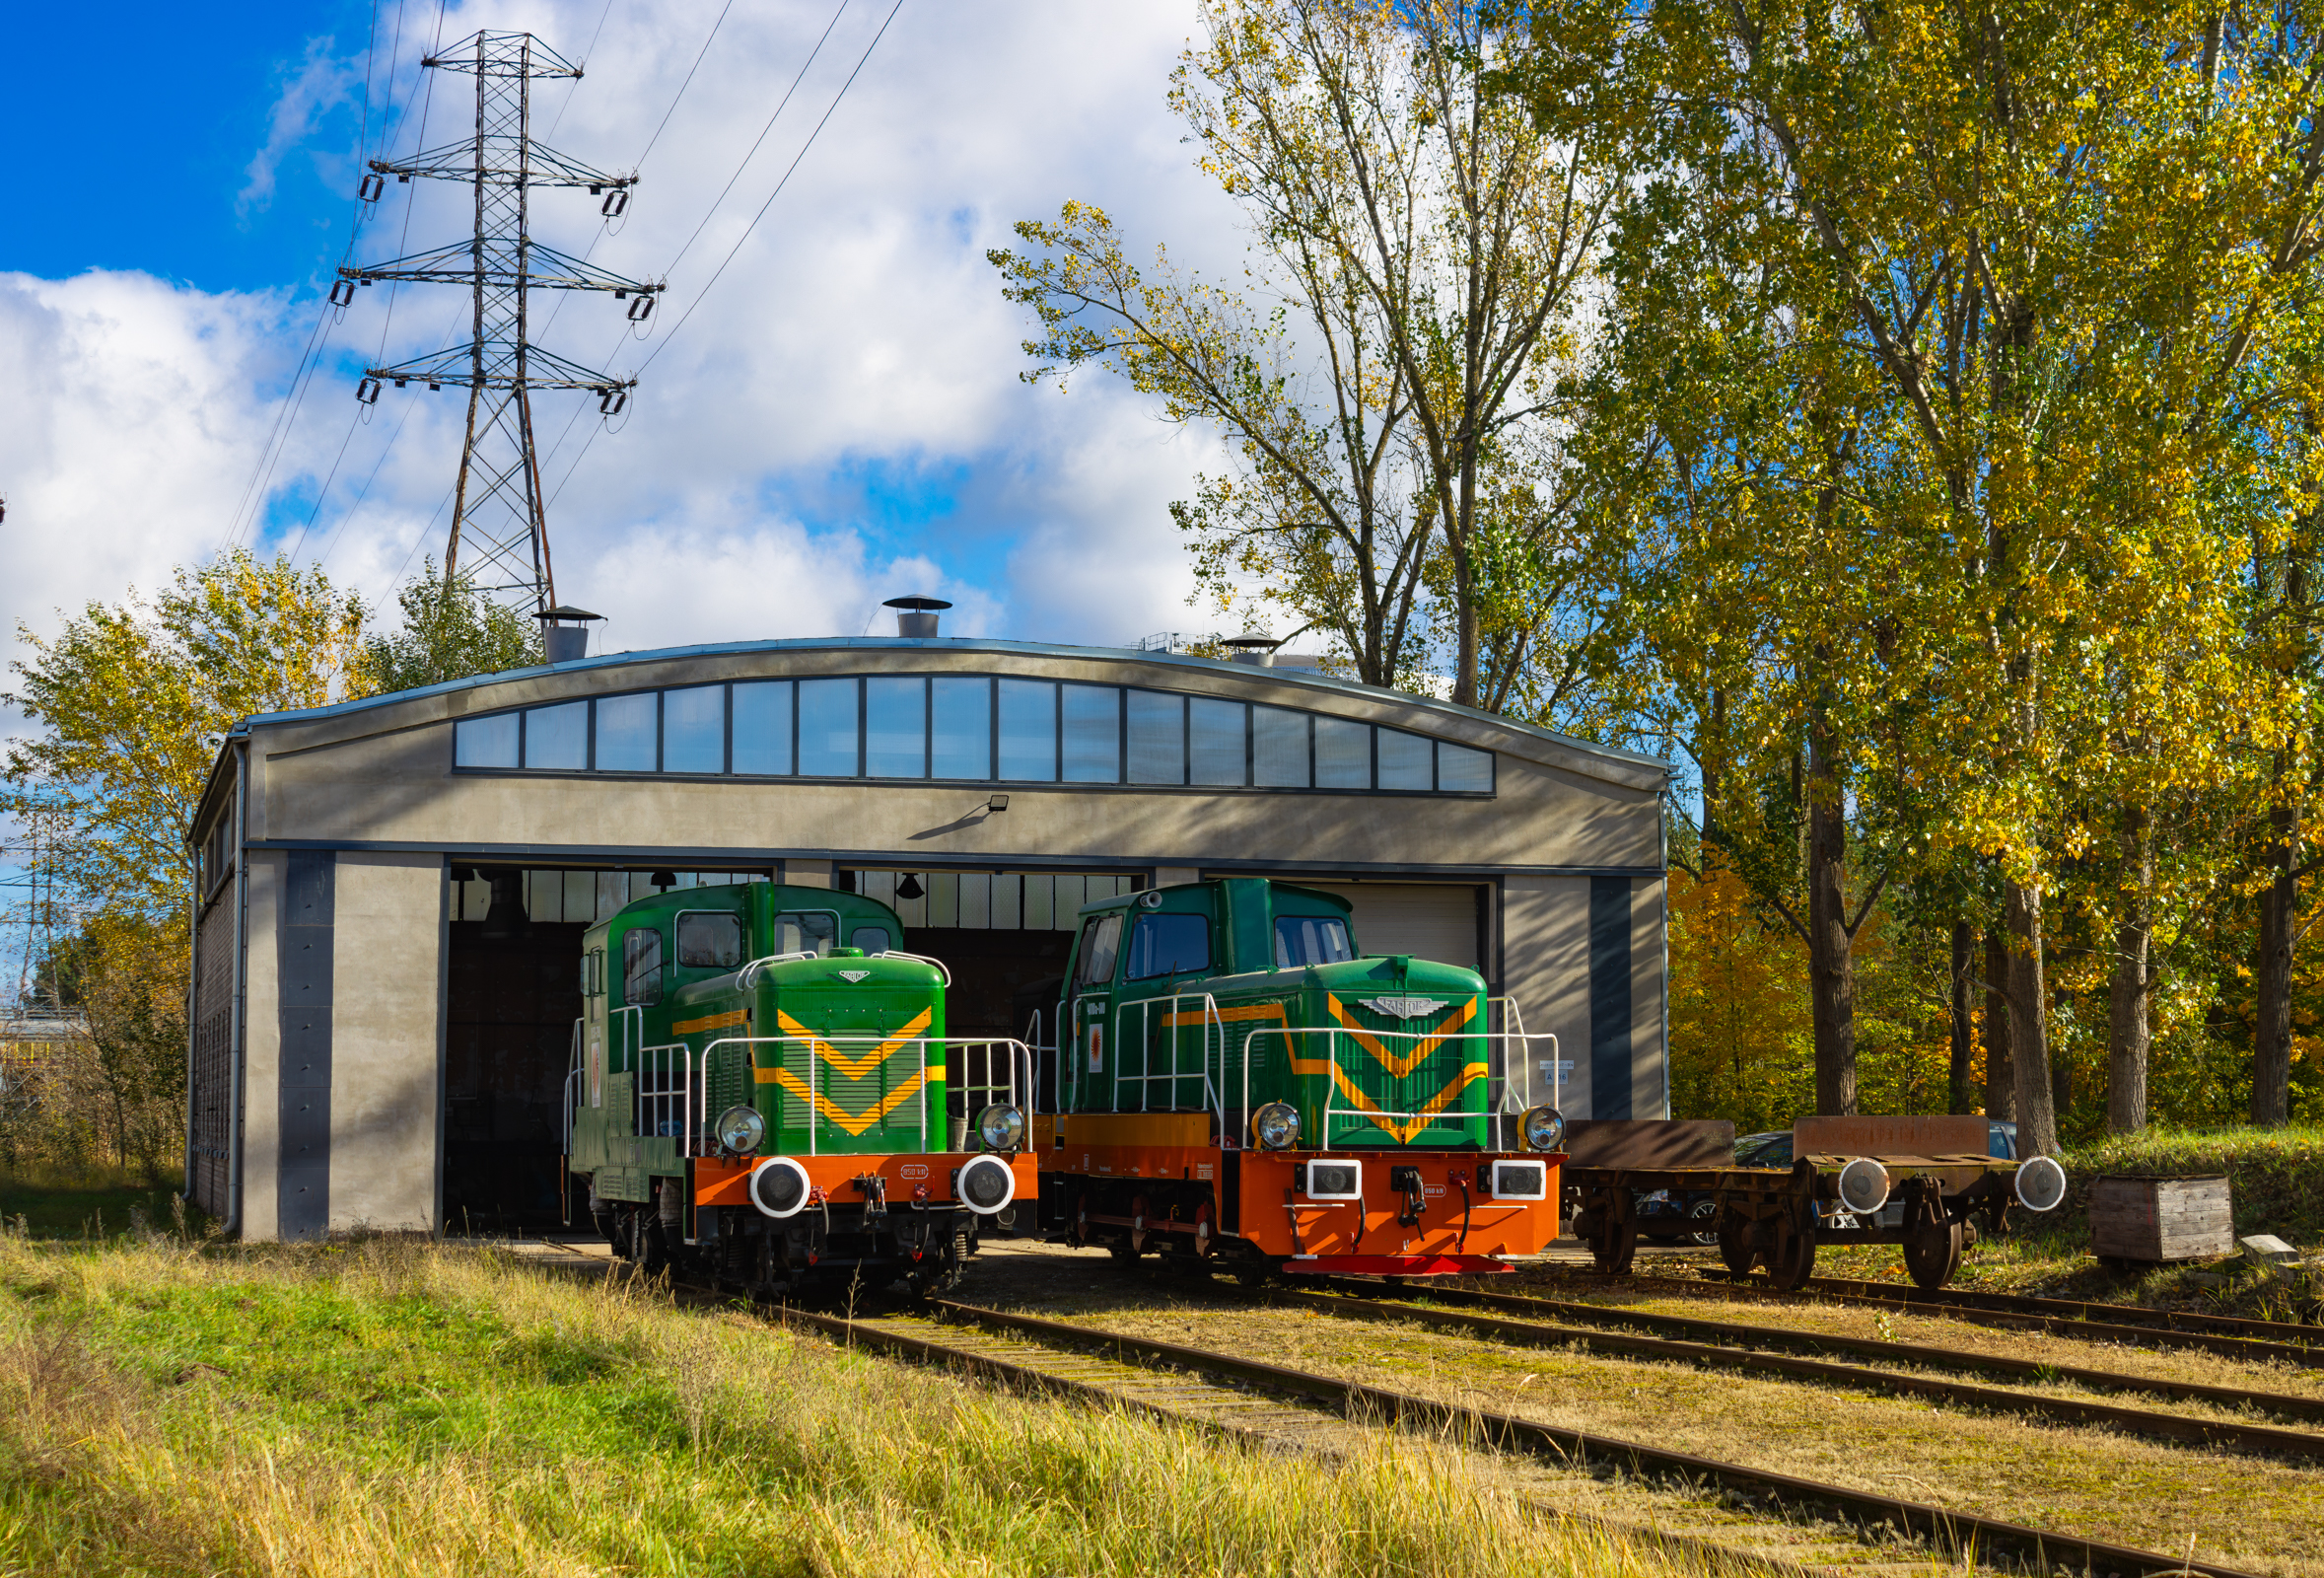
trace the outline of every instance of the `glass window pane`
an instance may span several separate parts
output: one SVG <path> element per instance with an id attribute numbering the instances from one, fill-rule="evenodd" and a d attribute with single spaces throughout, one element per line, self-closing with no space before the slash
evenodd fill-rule
<path id="1" fill-rule="evenodd" d="M 1378 774 L 1377 787 L 1383 790 L 1427 791 L 1433 789 L 1432 742 L 1423 737 L 1383 728 L 1377 731 Z"/>
<path id="2" fill-rule="evenodd" d="M 932 777 L 984 780 L 992 778 L 991 681 L 981 678 L 936 678 L 932 681 L 933 759 L 930 772 Z"/>
<path id="3" fill-rule="evenodd" d="M 992 878 L 989 873 L 963 873 L 958 876 L 958 926 L 971 929 L 990 929 Z"/>
<path id="4" fill-rule="evenodd" d="M 647 928 L 624 933 L 624 973 L 622 1001 L 624 1005 L 653 1005 L 660 1001 L 662 985 L 662 954 L 660 933 Z"/>
<path id="5" fill-rule="evenodd" d="M 657 727 L 658 693 L 645 692 L 599 699 L 597 704 L 597 769 L 602 771 L 648 772 L 657 770 Z"/>
<path id="6" fill-rule="evenodd" d="M 733 772 L 739 774 L 788 774 L 793 771 L 792 741 L 793 682 L 789 681 L 737 683 L 734 687 L 734 710 Z"/>
<path id="7" fill-rule="evenodd" d="M 775 914 L 769 926 L 769 939 L 776 954 L 806 953 L 826 957 L 835 945 L 837 921 L 835 913 L 826 911 L 792 911 Z"/>
<path id="8" fill-rule="evenodd" d="M 897 874 L 892 871 L 880 871 L 868 870 L 857 873 L 857 893 L 880 903 L 893 907 Z"/>
<path id="9" fill-rule="evenodd" d="M 563 918 L 569 922 L 582 922 L 590 919 L 595 899 L 595 874 L 587 871 L 566 871 L 563 880 Z"/>
<path id="10" fill-rule="evenodd" d="M 959 923 L 959 876 L 954 873 L 931 873 L 927 879 L 928 897 L 927 925 L 933 928 L 956 928 Z"/>
<path id="11" fill-rule="evenodd" d="M 1054 929 L 1071 931 L 1079 924 L 1079 910 L 1091 898 L 1086 893 L 1085 878 L 1077 873 L 1054 876 Z"/>
<path id="12" fill-rule="evenodd" d="M 1208 917 L 1198 914 L 1147 914 L 1139 916 L 1133 927 L 1125 975 L 1129 979 L 1143 979 L 1208 969 L 1210 961 Z"/>
<path id="13" fill-rule="evenodd" d="M 1264 706 L 1252 707 L 1253 752 L 1253 784 L 1263 787 L 1306 788 L 1310 786 L 1308 714 Z"/>
<path id="14" fill-rule="evenodd" d="M 515 712 L 495 716 L 458 720 L 456 724 L 456 766 L 514 768 L 519 765 L 519 717 Z"/>
<path id="15" fill-rule="evenodd" d="M 1437 746 L 1438 759 L 1438 789 L 1447 792 L 1491 792 L 1493 788 L 1494 757 L 1490 753 L 1439 742 Z"/>
<path id="16" fill-rule="evenodd" d="M 587 768 L 588 701 L 577 701 L 548 707 L 530 709 L 526 713 L 525 763 L 528 768 L 577 770 Z"/>
<path id="17" fill-rule="evenodd" d="M 1133 689 L 1128 692 L 1128 780 L 1133 783 L 1179 784 L 1185 783 L 1184 698 L 1172 694 Z"/>
<path id="18" fill-rule="evenodd" d="M 852 777 L 858 774 L 858 681 L 853 679 L 799 681 L 799 771 L 804 775 Z"/>
<path id="19" fill-rule="evenodd" d="M 663 770 L 687 773 L 722 773 L 725 769 L 725 686 L 707 684 L 663 692 Z"/>
<path id="20" fill-rule="evenodd" d="M 1342 962 L 1353 957 L 1345 922 L 1335 918 L 1286 916 L 1276 919 L 1276 962 L 1280 968 Z"/>
<path id="21" fill-rule="evenodd" d="M 1348 720 L 1318 716 L 1314 718 L 1315 787 L 1368 789 L 1372 786 L 1371 767 L 1371 726 Z"/>
<path id="22" fill-rule="evenodd" d="M 624 872 L 604 872 L 597 874 L 594 918 L 599 920 L 607 918 L 629 903 L 631 880 L 631 874 Z"/>
<path id="23" fill-rule="evenodd" d="M 1240 786 L 1246 782 L 1244 739 L 1245 707 L 1242 703 L 1196 696 L 1189 701 L 1191 782 L 1201 785 Z"/>
<path id="24" fill-rule="evenodd" d="M 875 678 L 865 681 L 867 774 L 878 777 L 923 777 L 927 775 L 927 741 L 926 681 L 915 678 Z"/>
<path id="25" fill-rule="evenodd" d="M 734 968 L 741 964 L 742 934 L 740 917 L 730 913 L 693 912 L 679 915 L 676 926 L 677 960 L 680 967 Z"/>
<path id="26" fill-rule="evenodd" d="M 1028 874 L 1023 879 L 1023 928 L 1029 930 L 1046 930 L 1055 928 L 1055 878 L 1045 874 Z"/>
<path id="27" fill-rule="evenodd" d="M 849 946 L 860 949 L 868 955 L 879 955 L 886 953 L 892 947 L 888 927 L 874 925 L 858 925 L 850 931 Z"/>
<path id="28" fill-rule="evenodd" d="M 1120 747 L 1120 692 L 1116 687 L 1069 684 L 1062 686 L 1063 718 L 1062 779 L 1069 782 L 1119 782 L 1121 777 Z"/>
<path id="29" fill-rule="evenodd" d="M 997 930 L 1013 930 L 1021 928 L 1021 884 L 1019 876 L 1001 873 L 992 878 L 991 927 Z"/>
<path id="30" fill-rule="evenodd" d="M 1056 684 L 1051 681 L 1003 679 L 998 681 L 1000 752 L 1000 778 L 1007 780 L 1054 781 L 1057 776 L 1056 734 Z"/>
<path id="31" fill-rule="evenodd" d="M 524 904 L 526 919 L 537 923 L 556 923 L 563 918 L 564 880 L 561 871 L 527 870 L 524 874 Z"/>

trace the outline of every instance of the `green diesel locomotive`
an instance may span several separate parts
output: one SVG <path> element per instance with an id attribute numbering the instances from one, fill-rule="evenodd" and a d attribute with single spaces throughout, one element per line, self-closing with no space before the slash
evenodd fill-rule
<path id="1" fill-rule="evenodd" d="M 1058 1031 L 1041 1083 L 1049 1114 L 1036 1119 L 1044 1226 L 1067 1243 L 1226 1260 L 1253 1277 L 1281 1270 L 1421 1275 L 1508 1270 L 1507 1256 L 1535 1254 L 1558 1236 L 1560 1116 L 1525 1097 L 1531 1040 L 1554 1056 L 1554 1039 L 1492 1026 L 1496 1008 L 1476 971 L 1407 957 L 1360 954 L 1347 901 L 1327 893 L 1260 879 L 1227 879 L 1163 888 L 1086 908 L 1054 1018 Z"/>
<path id="2" fill-rule="evenodd" d="M 757 883 L 669 892 L 632 903 L 586 933 L 581 968 L 584 1001 L 566 1092 L 568 1171 L 587 1181 L 590 1212 L 622 1256 L 654 1269 L 667 1263 L 763 1298 L 786 1296 L 816 1280 L 933 1291 L 951 1284 L 983 1230 L 1013 1223 L 1017 1197 L 1034 1193 L 1034 1162 L 1024 1151 L 1032 1065 L 1022 1042 L 948 1040 L 945 967 L 899 950 L 903 927 L 891 909 L 866 897 L 828 890 Z"/>

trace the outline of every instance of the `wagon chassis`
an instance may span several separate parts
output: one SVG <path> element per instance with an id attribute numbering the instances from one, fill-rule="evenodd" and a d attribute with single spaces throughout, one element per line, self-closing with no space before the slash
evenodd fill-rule
<path id="1" fill-rule="evenodd" d="M 1893 1195 L 1904 1207 L 1896 1226 L 1829 1226 L 1826 1216 L 1844 1214 L 1836 1168 L 1849 1158 L 1808 1155 L 1787 1169 L 1565 1167 L 1565 1198 L 1574 1234 L 1589 1246 L 1597 1269 L 1613 1274 L 1629 1274 L 1639 1236 L 1638 1193 L 1659 1190 L 1707 1194 L 1715 1201 L 1720 1256 L 1737 1276 L 1763 1263 L 1777 1289 L 1796 1290 L 1810 1278 L 1819 1245 L 1899 1244 L 1915 1284 L 1933 1291 L 1947 1282 L 1977 1236 L 1973 1218 L 1983 1215 L 1987 1232 L 2000 1233 L 2012 1202 L 2008 1167 L 1975 1156 L 1886 1156 L 1877 1158 L 1896 1179 Z"/>

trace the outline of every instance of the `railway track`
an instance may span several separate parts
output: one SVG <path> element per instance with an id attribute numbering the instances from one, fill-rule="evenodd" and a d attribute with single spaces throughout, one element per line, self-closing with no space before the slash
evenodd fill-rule
<path id="1" fill-rule="evenodd" d="M 2269 1411 L 2283 1416 L 2324 1421 L 2324 1400 L 2092 1371 L 1914 1344 L 1777 1331 L 1768 1328 L 1461 1290 L 1431 1290 L 1427 1300 L 1371 1297 L 1377 1289 L 1340 1279 L 1319 1279 L 1335 1293 L 1272 1290 L 1254 1297 L 1353 1319 L 1417 1324 L 1535 1347 L 1577 1346 L 1604 1354 L 1666 1360 L 1764 1376 L 1848 1386 L 2054 1422 L 2115 1428 L 2154 1439 L 2324 1463 L 2324 1435 L 2021 1392 L 1799 1355 L 1796 1351 L 1839 1352 L 1931 1368 L 2008 1373 L 2029 1380 L 2061 1380 L 2100 1389 Z M 1676 1333 L 1670 1336 L 1639 1335 L 1618 1328 L 1628 1327 Z"/>
<path id="2" fill-rule="evenodd" d="M 2172 1327 L 2155 1322 L 2144 1324 L 1946 1302 L 1915 1289 L 1908 1293 L 1880 1284 L 1814 1278 L 1795 1293 L 1782 1291 L 1752 1280 L 1698 1279 L 1636 1274 L 1618 1276 L 1560 1267 L 1559 1276 L 1586 1279 L 1591 1286 L 1646 1291 L 1668 1291 L 1700 1298 L 1795 1305 L 1815 1297 L 1834 1302 L 1879 1307 L 2006 1329 L 2039 1330 L 2085 1340 L 2202 1351 L 2248 1362 L 2279 1361 L 2305 1368 L 2324 1369 L 2324 1328 L 2282 1323 L 2248 1322 L 2272 1331 L 2302 1333 L 2296 1341 Z M 2165 1314 L 2137 1307 L 2092 1304 L 2074 1307 L 2099 1312 L 2137 1310 L 2139 1314 L 2159 1318 Z M 1827 1280 L 1840 1286 L 1819 1289 Z"/>
<path id="3" fill-rule="evenodd" d="M 1949 1554 L 1971 1556 L 1981 1565 L 2084 1572 L 2096 1578 L 2252 1578 L 2239 1570 L 2193 1557 L 2148 1551 L 1483 1410 L 1459 1408 L 1394 1391 L 1236 1356 L 948 1300 L 936 1300 L 925 1314 L 845 1317 L 794 1310 L 774 1316 L 871 1350 L 950 1366 L 1018 1388 L 1056 1392 L 1196 1421 L 1278 1450 L 1334 1450 L 1331 1411 L 1342 1421 L 1371 1421 L 1508 1453 L 1525 1454 L 1562 1469 L 1591 1468 L 1697 1487 L 1707 1485 L 1789 1514 L 1838 1519 L 1862 1531 L 1907 1535 Z M 1711 1547 L 1729 1557 L 1745 1554 L 1715 1541 L 1663 1536 L 1667 1542 Z"/>
<path id="4" fill-rule="evenodd" d="M 1914 1291 L 1914 1302 L 1956 1309 L 2042 1316 L 2069 1321 L 2148 1327 L 2182 1332 L 2198 1332 L 2284 1343 L 2324 1346 L 2324 1326 L 2192 1312 L 2157 1310 L 2143 1306 L 1995 1293 L 1949 1287 L 1933 1292 Z M 1810 1277 L 1800 1291 L 1854 1298 L 1893 1298 L 1897 1291 L 1888 1284 L 1849 1278 Z"/>

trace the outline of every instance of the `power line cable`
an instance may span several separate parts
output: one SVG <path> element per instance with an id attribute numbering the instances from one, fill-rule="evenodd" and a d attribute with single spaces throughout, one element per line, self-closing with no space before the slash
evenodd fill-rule
<path id="1" fill-rule="evenodd" d="M 814 143 L 857 78 L 897 14 L 901 9 L 902 0 L 894 0 L 894 4 L 856 65 L 815 125 L 773 190 L 746 227 L 741 235 L 699 293 L 695 297 L 677 323 L 665 334 L 653 353 L 649 355 L 645 363 L 638 370 L 641 375 L 668 345 L 677 332 L 691 317 L 694 311 L 704 299 L 754 230 L 756 225 L 762 220 L 791 178 Z M 548 503 L 554 502 L 579 466 L 599 433 L 604 431 L 604 424 L 600 423 L 598 427 L 594 428 L 584 443 L 574 462 L 560 479 L 555 489 L 549 496 Z M 843 0 L 842 11 L 847 1 Z M 695 234 L 699 235 L 699 226 Z M 691 237 L 687 245 L 691 245 Z"/>
<path id="2" fill-rule="evenodd" d="M 580 80 L 577 76 L 568 89 L 561 104 L 542 140 L 547 141 L 553 140 L 556 130 L 580 86 Z M 605 0 L 599 21 L 588 44 L 578 58 L 577 63 L 585 69 L 587 61 L 593 53 L 610 10 L 612 0 Z"/>
<path id="3" fill-rule="evenodd" d="M 635 168 L 641 170 L 646 159 L 652 151 L 685 94 L 732 7 L 733 0 L 727 0 L 679 89 L 638 160 Z"/>

